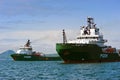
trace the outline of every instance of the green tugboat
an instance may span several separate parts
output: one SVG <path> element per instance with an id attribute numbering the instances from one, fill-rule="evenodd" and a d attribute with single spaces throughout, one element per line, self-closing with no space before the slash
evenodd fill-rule
<path id="1" fill-rule="evenodd" d="M 30 40 L 28 40 L 26 44 L 22 47 L 21 46 L 19 50 L 16 50 L 18 51 L 14 54 L 11 54 L 11 57 L 16 61 L 58 61 L 62 59 L 58 56 L 53 56 L 55 57 L 50 56 L 46 56 L 45 54 L 38 52 L 34 52 L 32 51 L 32 47 L 30 45 Z"/>
<path id="2" fill-rule="evenodd" d="M 94 19 L 92 18 L 87 18 L 87 21 L 88 25 L 86 26 L 82 26 L 80 30 L 80 33 L 76 40 L 68 41 L 67 40 L 66 35 L 64 29 L 63 32 L 63 43 L 57 43 L 56 46 L 56 50 L 57 52 L 64 61 L 64 63 L 82 63 L 99 62 L 115 62 L 120 61 L 120 49 L 112 48 L 114 47 L 104 45 L 105 42 L 107 42 L 107 40 L 103 39 L 103 35 L 99 33 L 99 28 L 96 27 L 96 24 L 94 24 Z"/>

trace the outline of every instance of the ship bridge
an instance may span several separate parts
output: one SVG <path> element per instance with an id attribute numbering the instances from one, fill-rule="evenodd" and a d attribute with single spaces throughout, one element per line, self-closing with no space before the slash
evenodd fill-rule
<path id="1" fill-rule="evenodd" d="M 94 24 L 93 18 L 89 18 L 87 19 L 88 25 L 86 26 L 82 26 L 80 30 L 80 34 L 78 35 L 76 40 L 68 41 L 68 43 L 72 43 L 81 44 L 96 44 L 102 47 L 104 46 L 104 43 L 108 40 L 104 40 L 103 37 L 103 36 L 101 33 L 100 35 L 99 28 L 96 27 L 96 24 Z"/>
<path id="2" fill-rule="evenodd" d="M 29 39 L 26 44 L 24 46 L 19 48 L 19 51 L 18 49 L 16 53 L 19 54 L 32 54 L 32 46 L 30 46 L 30 42 L 31 43 Z"/>

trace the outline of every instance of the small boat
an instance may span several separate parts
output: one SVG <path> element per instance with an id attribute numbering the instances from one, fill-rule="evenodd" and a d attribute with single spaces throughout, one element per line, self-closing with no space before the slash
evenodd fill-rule
<path id="1" fill-rule="evenodd" d="M 17 52 L 13 54 L 11 54 L 11 57 L 16 61 L 58 61 L 62 59 L 58 56 L 46 56 L 45 54 L 38 52 L 32 51 L 32 46 L 30 46 L 30 42 L 31 43 L 29 39 L 26 44 L 22 47 L 19 48 L 19 50 L 17 50 Z"/>

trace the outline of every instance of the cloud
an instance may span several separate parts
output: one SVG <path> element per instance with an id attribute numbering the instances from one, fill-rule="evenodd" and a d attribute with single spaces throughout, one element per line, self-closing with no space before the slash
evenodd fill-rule
<path id="1" fill-rule="evenodd" d="M 4 19 L 0 20 L 0 26 L 1 24 L 0 28 L 1 32 L 2 30 L 5 31 L 5 30 L 8 31 L 8 30 L 13 31 L 23 29 L 21 30 L 25 29 L 23 30 L 28 29 L 26 30 L 33 29 L 41 29 L 40 26 L 47 23 L 47 21 L 38 19 L 36 18 L 28 17 L 30 18 L 19 19 L 21 18 L 11 19 L 13 18 Z"/>
<path id="2" fill-rule="evenodd" d="M 36 52 L 37 51 L 45 53 L 56 53 L 56 43 L 62 43 L 63 38 L 62 34 L 62 30 L 15 30 L 17 31 L 2 32 L 4 33 L 0 34 L 0 44 L 1 42 L 0 46 L 2 46 L 2 48 L 0 48 L 0 51 L 4 51 L 10 49 L 12 49 L 16 51 L 19 47 L 24 45 L 28 39 L 30 39 L 32 43 L 33 48 Z M 109 41 L 105 44 L 110 45 L 111 45 L 111 46 L 119 48 L 120 46 L 117 44 L 120 44 L 120 40 L 119 42 L 120 38 L 118 37 L 120 34 L 119 32 L 117 32 L 113 31 L 112 34 L 110 30 L 106 31 L 108 30 L 103 30 L 102 33 L 103 31 L 104 38 L 108 40 Z M 76 38 L 79 34 L 79 30 L 65 30 L 67 38 L 67 40 L 72 40 L 76 39 Z"/>
<path id="3" fill-rule="evenodd" d="M 0 46 L 2 46 L 5 48 L 3 49 L 9 50 L 7 49 L 12 49 L 16 51 L 18 48 L 26 43 L 27 39 L 30 39 L 32 43 L 33 47 L 35 51 L 39 51 L 45 53 L 56 53 L 56 49 L 55 46 L 56 48 L 56 43 L 62 43 L 62 37 L 63 39 L 62 34 L 62 30 L 54 30 L 38 31 L 34 31 L 30 30 L 28 31 L 24 30 L 26 31 L 19 31 L 9 32 L 1 34 L 0 35 L 1 36 L 0 39 L 0 44 L 1 42 Z M 69 39 L 75 35 L 72 34 L 76 34 L 76 32 L 71 30 L 66 30 L 66 34 L 68 39 Z M 0 51 L 4 51 L 2 50 L 3 48 L 0 48 Z"/>
<path id="4" fill-rule="evenodd" d="M 10 27 L 4 26 L 0 26 L 0 30 L 8 30 L 12 28 Z"/>
<path id="5" fill-rule="evenodd" d="M 29 39 L 30 39 L 32 43 L 35 48 L 35 50 L 39 51 L 43 52 L 42 51 L 46 53 L 56 52 L 55 49 L 55 45 L 57 41 L 61 41 L 58 39 L 60 39 L 60 35 L 62 34 L 58 34 L 61 32 L 57 31 L 15 31 L 13 32 L 9 32 L 2 34 L 0 34 L 1 38 L 0 36 L 0 40 L 1 44 L 0 45 L 3 46 L 7 51 L 7 49 L 11 49 L 12 48 L 16 50 L 20 46 L 24 45 L 28 38 Z M 3 51 L 2 49 L 4 48 L 0 48 L 1 51 Z"/>
<path id="6" fill-rule="evenodd" d="M 120 37 L 117 37 L 120 35 L 119 30 L 118 28 L 118 30 L 114 29 L 111 30 L 111 28 L 106 29 L 108 30 L 102 30 L 104 36 L 104 40 L 105 38 L 108 42 L 104 44 L 115 47 L 116 48 L 120 49 L 120 45 L 119 47 L 120 41 Z"/>
<path id="7" fill-rule="evenodd" d="M 47 16 L 52 15 L 55 14 L 53 15 L 61 14 L 61 13 L 63 10 L 64 9 L 58 6 L 54 6 L 55 4 L 54 5 L 51 3 L 54 3 L 54 1 L 44 0 L 15 0 L 7 1 L 3 0 L 5 1 L 2 0 L 0 4 L 1 4 L 0 7 L 0 11 L 1 11 L 0 15 L 11 16 L 24 15 L 29 16 L 27 15 L 32 16 L 37 16 L 35 15 Z"/>
<path id="8" fill-rule="evenodd" d="M 20 19 L 16 20 L 9 20 L 1 21 L 0 23 L 3 24 L 8 24 L 6 25 L 15 24 L 32 24 L 41 23 L 45 23 L 45 21 L 39 20 L 35 19 L 37 20 L 31 19 L 33 20 L 23 20 Z M 2 28 L 6 28 L 1 26 L 0 26 Z"/>

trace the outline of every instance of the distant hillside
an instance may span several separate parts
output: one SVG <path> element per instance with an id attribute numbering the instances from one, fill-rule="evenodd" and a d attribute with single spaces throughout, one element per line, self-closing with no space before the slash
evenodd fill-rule
<path id="1" fill-rule="evenodd" d="M 0 54 L 0 60 L 8 60 L 12 59 L 10 55 L 14 53 L 15 53 L 15 52 L 11 50 L 8 50 Z"/>

